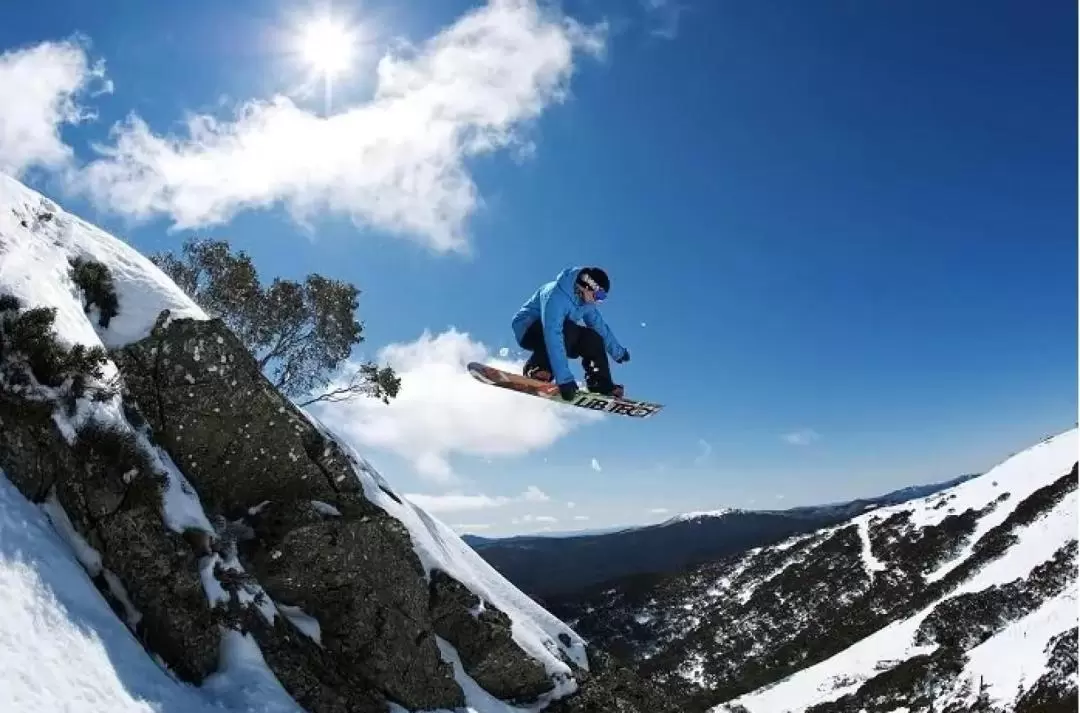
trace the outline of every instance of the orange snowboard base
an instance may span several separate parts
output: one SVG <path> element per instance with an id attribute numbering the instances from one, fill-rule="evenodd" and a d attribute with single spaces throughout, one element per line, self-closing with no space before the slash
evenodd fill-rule
<path id="1" fill-rule="evenodd" d="M 631 399 L 613 397 L 582 390 L 572 399 L 568 401 L 563 400 L 556 385 L 536 380 L 476 362 L 470 362 L 467 366 L 469 373 L 480 382 L 497 387 L 581 408 L 635 418 L 647 418 L 660 411 L 664 405 Z"/>

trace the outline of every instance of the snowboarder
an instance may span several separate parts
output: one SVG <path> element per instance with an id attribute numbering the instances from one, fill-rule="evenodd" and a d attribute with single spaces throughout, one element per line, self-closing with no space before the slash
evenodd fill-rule
<path id="1" fill-rule="evenodd" d="M 546 382 L 555 381 L 564 400 L 572 400 L 578 391 L 578 385 L 569 368 L 568 358 L 581 358 L 588 390 L 622 399 L 625 387 L 613 383 L 608 355 L 618 364 L 630 360 L 629 351 L 621 345 L 603 319 L 597 305 L 605 300 L 610 288 L 610 281 L 605 271 L 597 267 L 574 267 L 562 270 L 555 279 L 541 286 L 518 311 L 513 318 L 512 327 L 518 345 L 531 352 L 523 370 L 524 376 Z"/>

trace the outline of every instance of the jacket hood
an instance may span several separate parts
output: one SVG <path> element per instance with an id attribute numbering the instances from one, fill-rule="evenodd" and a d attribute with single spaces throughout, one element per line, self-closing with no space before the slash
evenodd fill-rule
<path id="1" fill-rule="evenodd" d="M 555 280 L 558 287 L 564 291 L 576 304 L 583 304 L 582 300 L 575 290 L 575 282 L 578 274 L 583 268 L 580 266 L 563 269 L 558 275 Z"/>

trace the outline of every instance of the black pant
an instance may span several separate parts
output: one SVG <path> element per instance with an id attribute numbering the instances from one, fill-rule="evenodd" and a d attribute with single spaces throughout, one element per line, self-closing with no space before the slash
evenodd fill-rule
<path id="1" fill-rule="evenodd" d="M 603 340 L 599 333 L 590 328 L 581 326 L 570 320 L 565 320 L 563 327 L 563 336 L 567 356 L 571 359 L 580 358 L 585 372 L 585 382 L 589 390 L 609 395 L 614 389 L 608 358 Z M 530 325 L 524 333 L 520 344 L 523 348 L 532 352 L 526 363 L 526 370 L 534 365 L 552 374 L 552 368 L 546 345 L 541 321 L 537 320 Z"/>

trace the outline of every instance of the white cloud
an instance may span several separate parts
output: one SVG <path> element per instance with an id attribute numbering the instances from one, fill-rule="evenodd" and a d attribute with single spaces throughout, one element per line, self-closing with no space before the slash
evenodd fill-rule
<path id="1" fill-rule="evenodd" d="M 408 493 L 404 496 L 419 507 L 430 512 L 448 512 L 499 507 L 510 502 L 511 498 L 501 497 L 494 497 L 481 494 L 471 495 L 455 493 L 436 495 L 416 493 Z"/>
<path id="2" fill-rule="evenodd" d="M 137 115 L 115 127 L 109 145 L 95 147 L 101 155 L 81 172 L 75 185 L 102 207 L 139 220 L 165 215 L 183 230 L 225 223 L 241 211 L 284 205 L 299 223 L 328 210 L 346 215 L 359 226 L 372 227 L 411 237 L 439 251 L 467 251 L 466 223 L 482 202 L 465 161 L 500 150 L 531 151 L 525 131 L 550 106 L 566 99 L 576 52 L 602 53 L 604 28 L 586 28 L 530 0 L 495 0 L 466 14 L 418 47 L 402 43 L 377 63 L 372 99 L 324 118 L 282 96 L 247 101 L 225 118 L 202 114 L 187 117 L 183 135 L 159 135 Z"/>
<path id="3" fill-rule="evenodd" d="M 650 35 L 667 39 L 674 39 L 677 35 L 680 16 L 685 7 L 674 0 L 640 0 L 646 13 L 648 22 L 651 26 Z"/>
<path id="4" fill-rule="evenodd" d="M 93 84 L 99 84 L 98 93 L 111 91 L 111 84 L 104 80 L 104 67 L 99 63 L 91 66 L 84 49 L 74 42 L 48 42 L 31 47 L 7 52 L 0 56 L 0 171 L 19 177 L 29 168 L 38 167 L 54 169 L 64 167 L 73 159 L 73 153 L 60 136 L 62 126 L 92 119 L 94 115 L 78 103 L 81 94 L 93 93 Z"/>
<path id="5" fill-rule="evenodd" d="M 455 524 L 451 525 L 452 529 L 459 533 L 466 533 L 491 529 L 491 524 L 481 523 L 475 524 Z"/>
<path id="6" fill-rule="evenodd" d="M 602 468 L 599 462 L 596 458 L 592 458 L 591 461 L 590 466 L 593 470 L 597 472 L 601 472 Z"/>
<path id="7" fill-rule="evenodd" d="M 699 452 L 694 461 L 695 464 L 702 464 L 709 458 L 712 452 L 712 445 L 703 439 L 699 439 L 698 442 Z"/>
<path id="8" fill-rule="evenodd" d="M 545 523 L 552 524 L 558 522 L 558 518 L 551 516 L 542 515 L 538 516 L 526 516 L 524 521 L 534 521 L 540 523 Z"/>
<path id="9" fill-rule="evenodd" d="M 517 502 L 543 502 L 551 499 L 545 493 L 535 486 L 529 486 L 526 491 L 517 496 L 512 497 L 502 496 L 490 496 L 482 494 L 470 495 L 458 493 L 434 494 L 408 493 L 406 498 L 421 508 L 430 512 L 446 512 L 472 510 L 502 507 Z"/>
<path id="10" fill-rule="evenodd" d="M 654 508 L 647 510 L 651 514 L 664 514 L 670 511 L 666 508 L 659 507 L 661 508 Z"/>
<path id="11" fill-rule="evenodd" d="M 577 515 L 572 518 L 576 521 L 585 521 L 590 520 L 588 516 L 581 515 Z"/>
<path id="12" fill-rule="evenodd" d="M 435 482 L 449 483 L 455 480 L 449 457 L 460 454 L 482 457 L 515 456 L 546 447 L 576 427 L 603 418 L 599 414 L 480 383 L 468 374 L 465 364 L 474 360 L 512 371 L 520 371 L 521 364 L 492 358 L 486 346 L 453 329 L 433 337 L 427 330 L 416 342 L 392 344 L 379 351 L 377 362 L 391 364 L 403 381 L 399 393 L 388 405 L 369 397 L 332 404 L 317 403 L 310 407 L 316 415 L 356 445 L 386 449 L 410 461 L 418 473 Z"/>
<path id="13" fill-rule="evenodd" d="M 572 509 L 576 507 L 576 503 L 572 501 L 567 501 L 566 505 L 568 509 Z"/>
<path id="14" fill-rule="evenodd" d="M 529 502 L 542 502 L 550 500 L 550 497 L 536 486 L 530 485 L 525 492 L 521 495 L 520 499 Z"/>
<path id="15" fill-rule="evenodd" d="M 786 434 L 782 437 L 786 442 L 792 445 L 803 446 L 808 445 L 820 439 L 821 435 L 809 428 L 804 428 Z"/>

